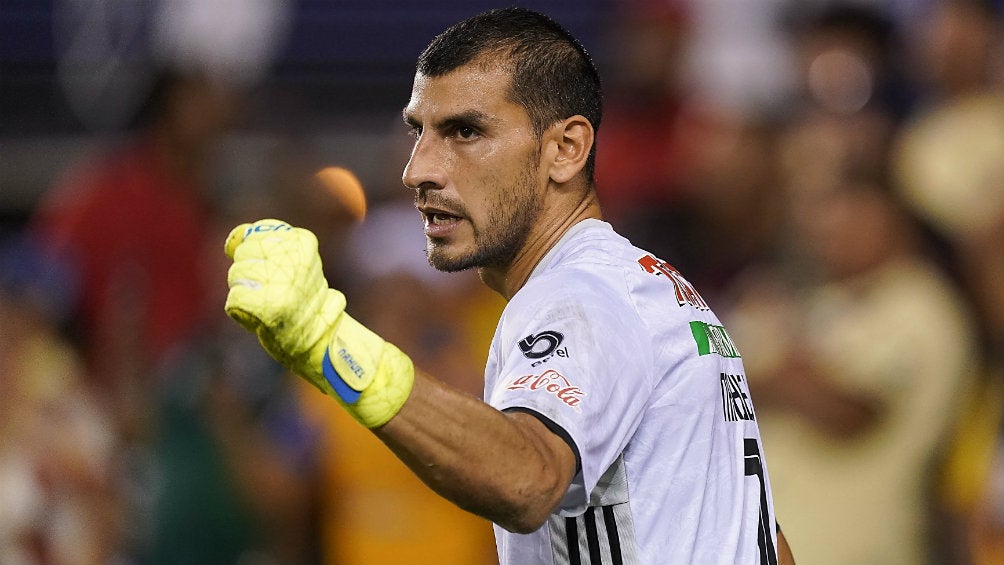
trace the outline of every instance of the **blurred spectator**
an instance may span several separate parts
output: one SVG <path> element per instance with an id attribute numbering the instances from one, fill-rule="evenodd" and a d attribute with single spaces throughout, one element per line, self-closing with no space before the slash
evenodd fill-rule
<path id="1" fill-rule="evenodd" d="M 603 148 L 597 159 L 597 184 L 605 217 L 635 243 L 672 259 L 712 300 L 733 274 L 772 251 L 777 215 L 772 163 L 772 126 L 755 103 L 731 105 L 731 96 L 717 89 L 718 96 L 704 95 L 720 65 L 701 76 L 692 66 L 701 59 L 693 50 L 696 41 L 712 41 L 707 27 L 723 15 L 719 7 L 690 2 L 652 2 L 643 0 L 618 6 L 608 37 L 609 80 L 605 84 L 604 116 L 597 140 Z M 717 51 L 715 56 L 727 58 L 731 55 Z"/>
<path id="2" fill-rule="evenodd" d="M 1004 36 L 1001 31 L 1003 4 L 998 0 L 938 0 L 924 3 L 924 9 L 919 12 L 920 17 L 910 30 L 911 42 L 906 52 L 921 103 L 927 105 L 971 95 L 999 92 L 1004 80 L 1004 55 L 1000 50 Z"/>
<path id="3" fill-rule="evenodd" d="M 1004 136 L 1004 6 L 990 0 L 946 0 L 932 4 L 916 28 L 912 70 L 923 95 L 915 111 L 897 137 L 893 165 L 901 194 L 949 243 L 957 269 L 974 304 L 986 363 L 981 389 L 960 428 L 947 471 L 944 496 L 947 503 L 950 523 L 957 524 L 975 563 L 1001 563 L 1004 552 L 1004 518 L 998 499 L 1004 470 L 999 464 L 1004 448 L 1004 288 Z"/>
<path id="4" fill-rule="evenodd" d="M 156 84 L 136 130 L 105 151 L 71 170 L 39 205 L 32 232 L 67 267 L 80 290 L 73 317 L 86 363 L 86 380 L 111 412 L 122 445 L 116 455 L 117 488 L 125 495 L 127 525 L 119 542 L 123 556 L 146 563 L 236 563 L 250 559 L 293 563 L 310 561 L 309 482 L 312 470 L 309 432 L 294 399 L 281 386 L 283 375 L 273 361 L 260 353 L 253 337 L 233 332 L 223 312 L 226 261 L 219 246 L 226 234 L 211 194 L 210 170 L 222 140 L 236 122 L 243 99 L 241 90 L 209 73 L 169 69 Z"/>
<path id="5" fill-rule="evenodd" d="M 684 182 L 681 200 L 672 206 L 651 210 L 648 236 L 658 249 L 662 249 L 695 285 L 699 285 L 706 300 L 717 302 L 736 276 L 752 266 L 771 261 L 783 248 L 783 194 L 779 187 L 774 156 L 778 125 L 762 116 L 746 111 L 705 108 L 700 129 L 694 129 L 690 137 L 690 163 Z"/>
<path id="6" fill-rule="evenodd" d="M 765 277 L 750 277 L 729 319 L 731 330 L 744 352 L 766 448 L 777 475 L 775 498 L 781 523 L 799 560 L 808 563 L 927 563 L 931 559 L 936 532 L 930 531 L 930 504 L 939 457 L 975 375 L 974 327 L 963 295 L 925 254 L 914 221 L 888 190 L 871 178 L 844 177 L 828 185 L 799 185 L 791 187 L 793 237 L 809 262 L 801 266 L 802 280 L 784 280 L 778 271 Z M 803 276 L 814 272 L 819 280 Z"/>
<path id="7" fill-rule="evenodd" d="M 685 49 L 688 43 L 688 15 L 679 2 L 651 2 L 643 0 L 625 3 L 618 8 L 605 37 L 608 68 L 604 70 L 604 114 L 597 141 L 604 149 L 597 154 L 596 175 L 605 217 L 619 228 L 637 231 L 643 212 L 652 207 L 661 207 L 678 201 L 681 175 L 687 163 L 687 139 L 684 135 L 683 106 L 687 94 L 682 74 Z"/>
<path id="8" fill-rule="evenodd" d="M 0 241 L 0 510 L 0 562 L 29 565 L 53 563 L 106 564 L 119 557 L 117 541 L 124 517 L 112 473 L 117 440 L 111 417 L 86 387 L 81 360 L 71 343 L 60 333 L 66 314 L 66 278 L 57 265 L 48 262 L 31 241 L 17 236 Z"/>
<path id="9" fill-rule="evenodd" d="M 148 507 L 153 519 L 150 539 L 142 545 L 139 562 L 168 565 L 179 563 L 311 563 L 316 561 L 313 521 L 317 431 L 311 428 L 288 377 L 261 349 L 255 339 L 223 317 L 219 324 L 207 326 L 199 337 L 175 353 L 159 372 L 157 431 L 151 440 L 152 476 L 148 486 L 156 494 Z"/>
<path id="10" fill-rule="evenodd" d="M 217 143 L 231 125 L 238 98 L 227 86 L 205 75 L 166 71 L 152 92 L 138 131 L 116 146 L 73 168 L 44 198 L 36 212 L 34 231 L 52 253 L 70 266 L 80 289 L 76 330 L 83 342 L 89 377 L 94 380 L 98 392 L 110 401 L 127 435 L 142 434 L 149 411 L 151 378 L 158 363 L 183 340 L 191 338 L 206 318 L 209 281 L 200 267 L 206 252 L 207 227 L 214 224 L 205 175 Z"/>
<path id="11" fill-rule="evenodd" d="M 862 110 L 881 112 L 896 123 L 911 110 L 916 94 L 904 68 L 903 37 L 889 3 L 844 1 L 792 2 L 788 25 L 793 38 L 792 50 L 797 66 L 794 102 L 798 108 L 815 108 L 839 116 L 850 116 Z"/>
<path id="12" fill-rule="evenodd" d="M 985 0 L 950 0 L 935 4 L 917 41 L 915 71 L 926 95 L 898 137 L 894 164 L 900 189 L 909 203 L 951 241 L 961 260 L 960 265 L 979 303 L 983 325 L 999 362 L 1004 359 L 1004 295 L 999 284 L 1004 275 L 1004 189 L 1004 87 L 1004 20 L 1001 7 Z"/>

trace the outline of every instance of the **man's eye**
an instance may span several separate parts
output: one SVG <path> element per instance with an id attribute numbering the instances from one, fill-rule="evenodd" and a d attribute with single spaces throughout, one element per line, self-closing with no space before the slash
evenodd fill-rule
<path id="1" fill-rule="evenodd" d="M 416 126 L 409 129 L 408 134 L 416 140 L 421 137 L 422 132 L 422 128 L 418 126 Z"/>
<path id="2" fill-rule="evenodd" d="M 470 139 L 476 136 L 477 132 L 473 127 L 467 126 L 459 126 L 456 131 L 457 136 L 463 139 Z"/>

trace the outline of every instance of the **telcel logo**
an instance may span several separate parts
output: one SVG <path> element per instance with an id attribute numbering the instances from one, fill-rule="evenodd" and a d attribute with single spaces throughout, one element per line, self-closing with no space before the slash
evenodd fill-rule
<path id="1" fill-rule="evenodd" d="M 569 356 L 567 347 L 562 347 L 553 349 L 553 356 L 556 356 L 566 358 Z M 548 361 L 552 358 L 552 355 L 548 355 L 548 356 L 538 360 L 531 363 L 531 367 L 536 367 Z"/>
<path id="2" fill-rule="evenodd" d="M 539 333 L 528 335 L 517 343 L 524 356 L 530 359 L 540 359 L 531 366 L 536 366 L 543 362 L 553 354 L 563 357 L 568 357 L 567 348 L 558 349 L 565 336 L 559 332 L 550 330 L 546 330 Z"/>

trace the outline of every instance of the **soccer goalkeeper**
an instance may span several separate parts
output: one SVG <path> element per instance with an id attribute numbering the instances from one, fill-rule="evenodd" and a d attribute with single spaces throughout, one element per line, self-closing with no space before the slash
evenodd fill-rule
<path id="1" fill-rule="evenodd" d="M 489 352 L 484 402 L 449 388 L 415 368 L 407 356 L 347 314 L 344 294 L 327 287 L 313 234 L 275 219 L 235 227 L 225 247 L 234 262 L 229 273 L 228 314 L 257 336 L 270 355 L 328 395 L 377 436 L 430 487 L 459 506 L 493 521 L 501 565 L 597 563 L 649 564 L 700 563 L 788 563 L 792 559 L 775 520 L 769 479 L 740 354 L 700 294 L 669 264 L 630 244 L 603 221 L 593 182 L 594 140 L 601 109 L 599 77 L 582 45 L 558 25 L 540 13 L 516 8 L 487 12 L 459 23 L 436 37 L 419 58 L 412 94 L 403 115 L 416 140 L 403 179 L 424 222 L 429 263 L 443 271 L 477 270 L 484 283 L 508 300 Z"/>

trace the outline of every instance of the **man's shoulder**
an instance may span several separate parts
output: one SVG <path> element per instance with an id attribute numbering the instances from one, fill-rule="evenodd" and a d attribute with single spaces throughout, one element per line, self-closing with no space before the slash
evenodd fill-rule
<path id="1" fill-rule="evenodd" d="M 566 233 L 545 260 L 538 273 L 549 273 L 555 271 L 576 271 L 587 270 L 597 272 L 616 270 L 635 260 L 635 256 L 644 253 L 639 249 L 633 246 L 631 242 L 616 232 L 610 224 L 599 220 L 591 219 L 578 223 Z"/>
<path id="2" fill-rule="evenodd" d="M 545 271 L 534 277 L 513 297 L 508 308 L 512 314 L 539 317 L 558 315 L 563 312 L 593 312 L 592 317 L 598 316 L 602 319 L 616 311 L 619 318 L 634 310 L 635 298 L 631 295 L 636 285 L 632 282 L 631 267 L 623 260 L 614 256 L 591 253 L 572 253 L 555 262 Z"/>

